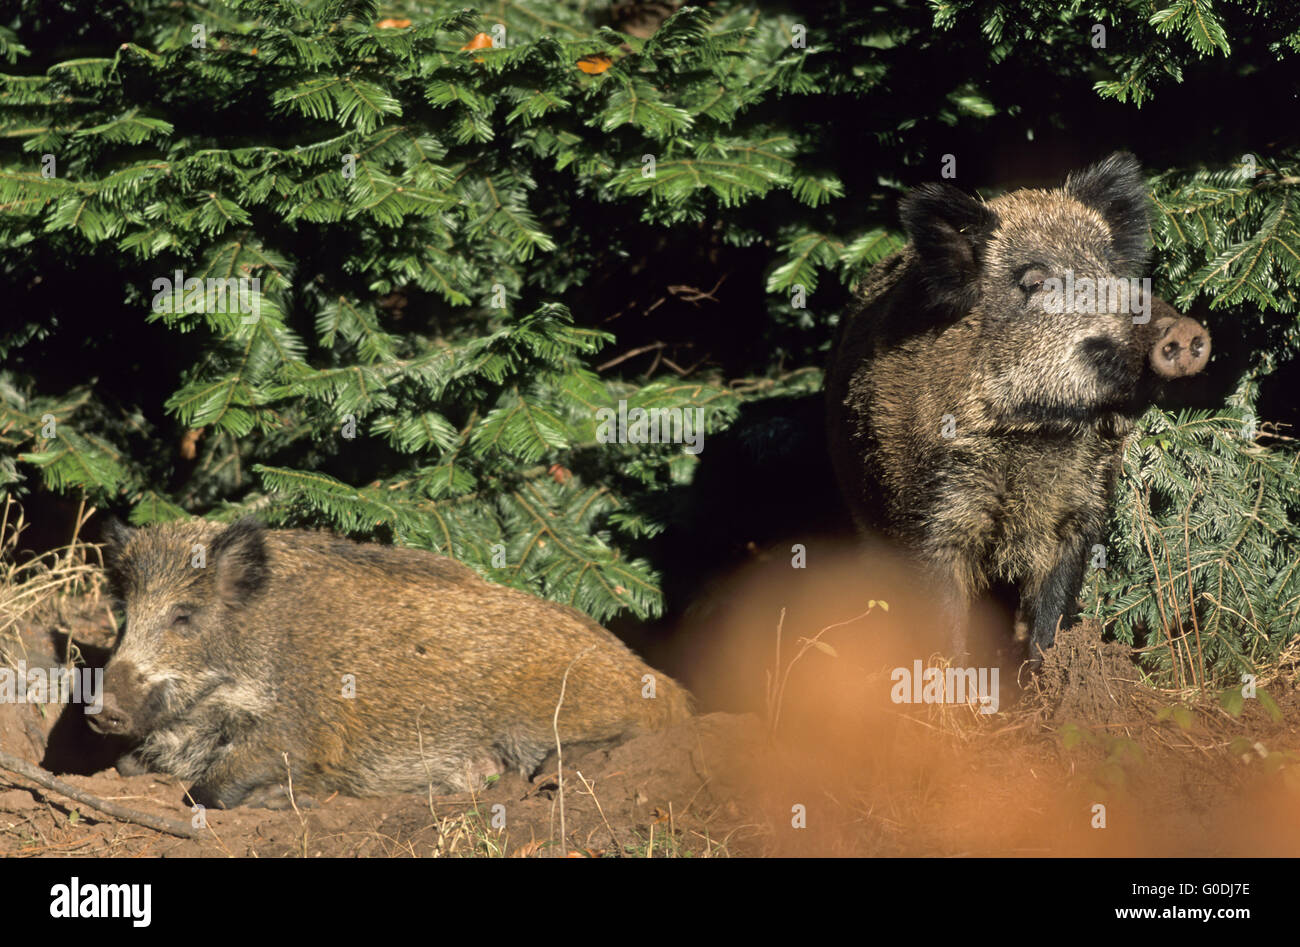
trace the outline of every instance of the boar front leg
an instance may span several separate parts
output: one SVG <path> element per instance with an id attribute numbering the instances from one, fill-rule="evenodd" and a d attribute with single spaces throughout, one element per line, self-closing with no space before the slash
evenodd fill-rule
<path id="1" fill-rule="evenodd" d="M 1029 644 L 1030 664 L 1033 669 L 1041 666 L 1043 653 L 1053 645 L 1058 625 L 1067 626 L 1073 621 L 1076 603 L 1082 585 L 1088 551 L 1093 543 L 1081 537 L 1059 545 L 1055 559 L 1049 567 L 1022 587 L 1021 604 L 1029 623 Z"/>
<path id="2" fill-rule="evenodd" d="M 311 807 L 315 803 L 297 784 L 298 769 L 295 773 L 292 801 L 289 792 L 289 771 L 281 754 L 268 749 L 255 752 L 250 749 L 235 750 L 210 769 L 190 791 L 190 796 L 199 804 L 213 808 L 230 809 L 240 805 L 272 809 L 289 809 L 294 803 L 300 808 Z"/>
<path id="3" fill-rule="evenodd" d="M 970 464 L 954 464 L 954 473 L 933 489 L 933 507 L 919 518 L 919 530 L 903 536 L 904 542 L 918 551 L 928 578 L 927 590 L 934 593 L 941 629 L 945 634 L 950 659 L 959 660 L 970 654 L 968 638 L 972 603 L 987 581 L 983 564 L 997 512 L 995 498 L 990 491 L 980 491 L 971 499 L 971 484 L 981 487 L 984 483 L 982 470 Z"/>
<path id="4" fill-rule="evenodd" d="M 949 655 L 955 661 L 969 655 L 968 640 L 971 600 L 974 579 L 972 567 L 967 550 L 949 547 L 930 559 L 925 570 L 928 575 L 927 587 L 935 592 L 940 630 L 944 633 Z"/>

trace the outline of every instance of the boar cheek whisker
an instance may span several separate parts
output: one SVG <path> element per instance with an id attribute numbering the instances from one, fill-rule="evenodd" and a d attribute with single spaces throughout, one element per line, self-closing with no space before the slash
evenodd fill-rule
<path id="1" fill-rule="evenodd" d="M 206 700 L 224 686 L 232 684 L 232 680 L 224 675 L 209 677 L 195 693 L 192 686 L 200 682 L 188 678 L 167 677 L 151 690 L 146 703 L 146 710 L 152 709 L 156 715 L 152 717 L 155 727 L 165 727 L 188 714 L 192 709 Z"/>

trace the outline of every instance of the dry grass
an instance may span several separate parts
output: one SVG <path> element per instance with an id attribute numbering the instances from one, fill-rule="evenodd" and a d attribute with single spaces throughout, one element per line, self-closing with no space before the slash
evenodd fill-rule
<path id="1" fill-rule="evenodd" d="M 26 659 L 26 651 L 18 631 L 28 624 L 37 623 L 53 629 L 70 630 L 64 611 L 67 603 L 77 601 L 79 609 L 94 611 L 108 608 L 102 577 L 102 560 L 99 547 L 80 540 L 80 531 L 95 509 L 82 503 L 70 543 L 21 562 L 19 552 L 21 535 L 27 526 L 21 504 L 5 493 L 3 510 L 0 514 L 0 660 Z M 69 660 L 75 662 L 75 650 L 70 646 Z"/>

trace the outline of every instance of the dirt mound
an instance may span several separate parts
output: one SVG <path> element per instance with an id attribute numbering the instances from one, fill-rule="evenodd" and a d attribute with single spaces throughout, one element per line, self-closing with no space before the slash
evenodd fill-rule
<path id="1" fill-rule="evenodd" d="M 1046 652 L 1040 674 L 1030 685 L 1031 698 L 1043 711 L 1045 718 L 1054 722 L 1083 721 L 1105 725 L 1122 723 L 1130 720 L 1150 704 L 1150 690 L 1142 685 L 1139 671 L 1132 648 L 1119 642 L 1103 640 L 1100 624 L 1093 621 L 1086 621 L 1057 634 L 1055 646 Z"/>
<path id="2" fill-rule="evenodd" d="M 0 641 L 0 669 L 12 675 L 15 696 L 0 700 L 0 749 L 37 764 L 45 754 L 49 734 L 59 716 L 60 707 L 18 699 L 18 678 L 22 678 L 24 692 L 26 687 L 26 669 L 31 668 L 47 669 L 63 667 L 65 663 L 57 653 L 54 638 L 28 624 Z"/>

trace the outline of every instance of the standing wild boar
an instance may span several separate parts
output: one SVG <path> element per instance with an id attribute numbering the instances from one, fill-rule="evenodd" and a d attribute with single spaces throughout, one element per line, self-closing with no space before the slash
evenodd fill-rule
<path id="1" fill-rule="evenodd" d="M 530 776 L 555 747 L 554 716 L 563 691 L 558 727 L 563 744 L 611 742 L 640 728 L 659 728 L 689 716 L 689 696 L 674 680 L 654 672 L 601 626 L 570 608 L 486 582 L 455 561 L 420 550 L 361 544 L 324 533 L 265 529 L 253 520 L 226 526 L 200 520 L 133 530 L 112 523 L 107 531 L 106 565 L 117 594 L 125 600 L 127 628 L 105 670 L 103 710 L 88 718 L 97 731 L 140 738 L 137 758 L 194 783 L 192 794 L 202 804 L 283 806 L 291 770 L 294 793 L 372 795 L 427 789 L 442 792 L 480 788 L 484 777 L 512 767 Z"/>
<path id="2" fill-rule="evenodd" d="M 916 556 L 940 601 L 955 656 L 965 652 L 969 606 L 994 581 L 1016 584 L 1029 629 L 1031 658 L 1052 645 L 1061 619 L 1070 620 L 1092 545 L 1102 540 L 1124 437 L 1160 380 L 1198 373 L 1209 358 L 1209 336 L 1199 324 L 1133 288 L 1129 280 L 1144 275 L 1148 251 L 1148 198 L 1137 160 L 1117 153 L 1052 190 L 1021 189 L 983 203 L 946 184 L 921 186 L 902 200 L 901 219 L 910 243 L 870 271 L 843 326 L 827 372 L 828 434 L 837 477 L 859 528 L 885 530 Z"/>

